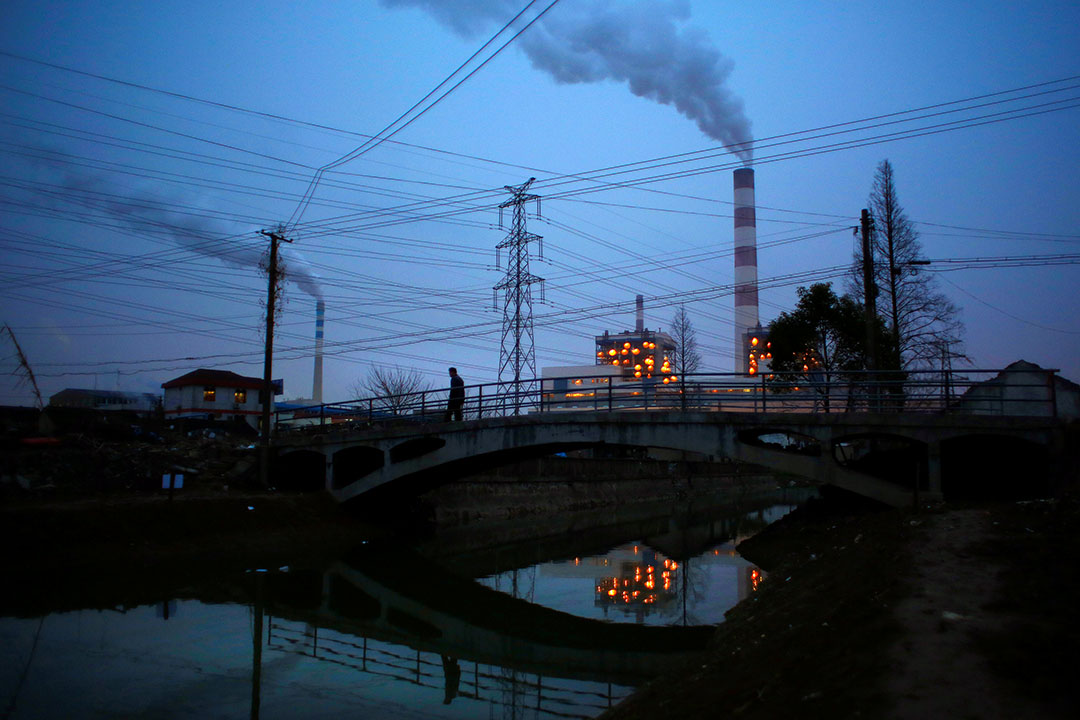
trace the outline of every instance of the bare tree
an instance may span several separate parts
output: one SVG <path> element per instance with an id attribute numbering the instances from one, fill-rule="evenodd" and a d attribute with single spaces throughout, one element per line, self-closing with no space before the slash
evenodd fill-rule
<path id="1" fill-rule="evenodd" d="M 696 332 L 686 312 L 684 305 L 680 305 L 676 311 L 671 324 L 671 335 L 676 345 L 676 351 L 675 366 L 678 372 L 687 373 L 695 373 L 700 369 L 701 358 L 697 349 Z"/>
<path id="2" fill-rule="evenodd" d="M 395 366 L 376 366 L 371 367 L 366 376 L 357 379 L 350 389 L 353 395 L 358 398 L 374 398 L 374 409 L 395 415 L 403 415 L 407 407 L 420 401 L 416 394 L 432 389 L 431 383 L 417 370 Z"/>
<path id="3" fill-rule="evenodd" d="M 939 290 L 934 279 L 923 267 L 928 264 L 923 256 L 918 234 L 899 203 L 893 167 L 887 159 L 878 164 L 869 199 L 869 207 L 873 220 L 871 245 L 874 263 L 874 279 L 878 290 L 877 309 L 892 337 L 893 357 L 889 359 L 882 358 L 885 364 L 897 369 L 928 367 L 939 358 L 942 342 L 948 343 L 956 354 L 960 353 L 960 340 L 963 330 L 958 308 Z M 862 277 L 862 253 L 860 248 L 856 250 L 849 289 L 861 300 L 864 296 Z"/>

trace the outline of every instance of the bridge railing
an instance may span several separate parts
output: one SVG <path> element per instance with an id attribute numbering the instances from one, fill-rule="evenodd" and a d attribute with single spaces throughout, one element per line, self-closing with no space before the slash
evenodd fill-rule
<path id="1" fill-rule="evenodd" d="M 266 644 L 272 650 L 306 656 L 341 668 L 443 693 L 445 697 L 479 701 L 490 705 L 518 704 L 508 710 L 521 710 L 520 699 L 527 696 L 538 714 L 559 718 L 590 718 L 620 702 L 632 692 L 630 688 L 594 681 L 576 681 L 518 671 L 493 665 L 462 661 L 378 639 L 324 630 L 321 634 L 318 626 L 300 624 L 269 616 Z M 458 674 L 455 681 L 446 677 L 449 663 Z"/>
<path id="2" fill-rule="evenodd" d="M 576 411 L 628 412 L 649 410 L 751 412 L 838 413 L 923 412 L 1054 417 L 1058 415 L 1056 370 L 1037 368 L 1010 368 L 1006 369 L 924 370 L 873 372 L 861 371 L 745 374 L 727 373 L 678 373 L 644 380 L 618 375 L 577 376 L 533 378 L 519 382 L 486 383 L 466 386 L 462 415 L 467 420 L 523 414 Z M 309 406 L 275 413 L 276 426 L 279 431 L 315 426 L 324 428 L 349 424 L 440 422 L 453 419 L 447 412 L 448 388 L 444 388 Z"/>

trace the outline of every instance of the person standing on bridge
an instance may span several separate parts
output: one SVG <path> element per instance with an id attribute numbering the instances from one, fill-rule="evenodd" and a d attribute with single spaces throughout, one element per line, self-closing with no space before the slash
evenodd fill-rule
<path id="1" fill-rule="evenodd" d="M 450 366 L 449 373 L 451 385 L 448 402 L 444 420 L 448 422 L 452 419 L 459 421 L 463 420 L 463 409 L 465 398 L 464 380 L 457 373 L 456 368 Z"/>

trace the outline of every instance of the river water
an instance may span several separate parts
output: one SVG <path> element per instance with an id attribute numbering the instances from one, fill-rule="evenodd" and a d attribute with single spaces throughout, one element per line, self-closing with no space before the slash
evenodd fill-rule
<path id="1" fill-rule="evenodd" d="M 516 522 L 514 538 L 505 529 L 457 528 L 411 546 L 365 546 L 332 564 L 255 568 L 225 583 L 193 584 L 182 598 L 164 598 L 153 604 L 0 619 L 0 718 L 363 718 L 395 720 L 426 718 L 591 718 L 630 694 L 635 686 L 695 655 L 727 610 L 765 581 L 763 572 L 736 554 L 734 544 L 790 510 L 797 498 L 790 494 L 735 507 L 677 508 L 655 517 L 640 513 L 569 533 L 546 525 L 527 532 Z"/>

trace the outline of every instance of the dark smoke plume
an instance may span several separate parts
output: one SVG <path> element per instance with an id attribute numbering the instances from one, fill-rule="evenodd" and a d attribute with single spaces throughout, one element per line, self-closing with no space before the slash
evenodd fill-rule
<path id="1" fill-rule="evenodd" d="M 562 83 L 594 83 L 606 80 L 626 82 L 632 94 L 674 107 L 709 136 L 749 162 L 752 158 L 752 133 L 742 102 L 725 84 L 734 64 L 711 45 L 703 31 L 683 25 L 690 15 L 688 3 L 677 0 L 564 0 L 521 36 L 517 41 L 534 66 Z M 508 21 L 525 3 L 521 0 L 381 0 L 388 7 L 418 7 L 461 36 L 472 37 Z M 536 5 L 537 9 L 547 6 L 546 1 Z"/>

